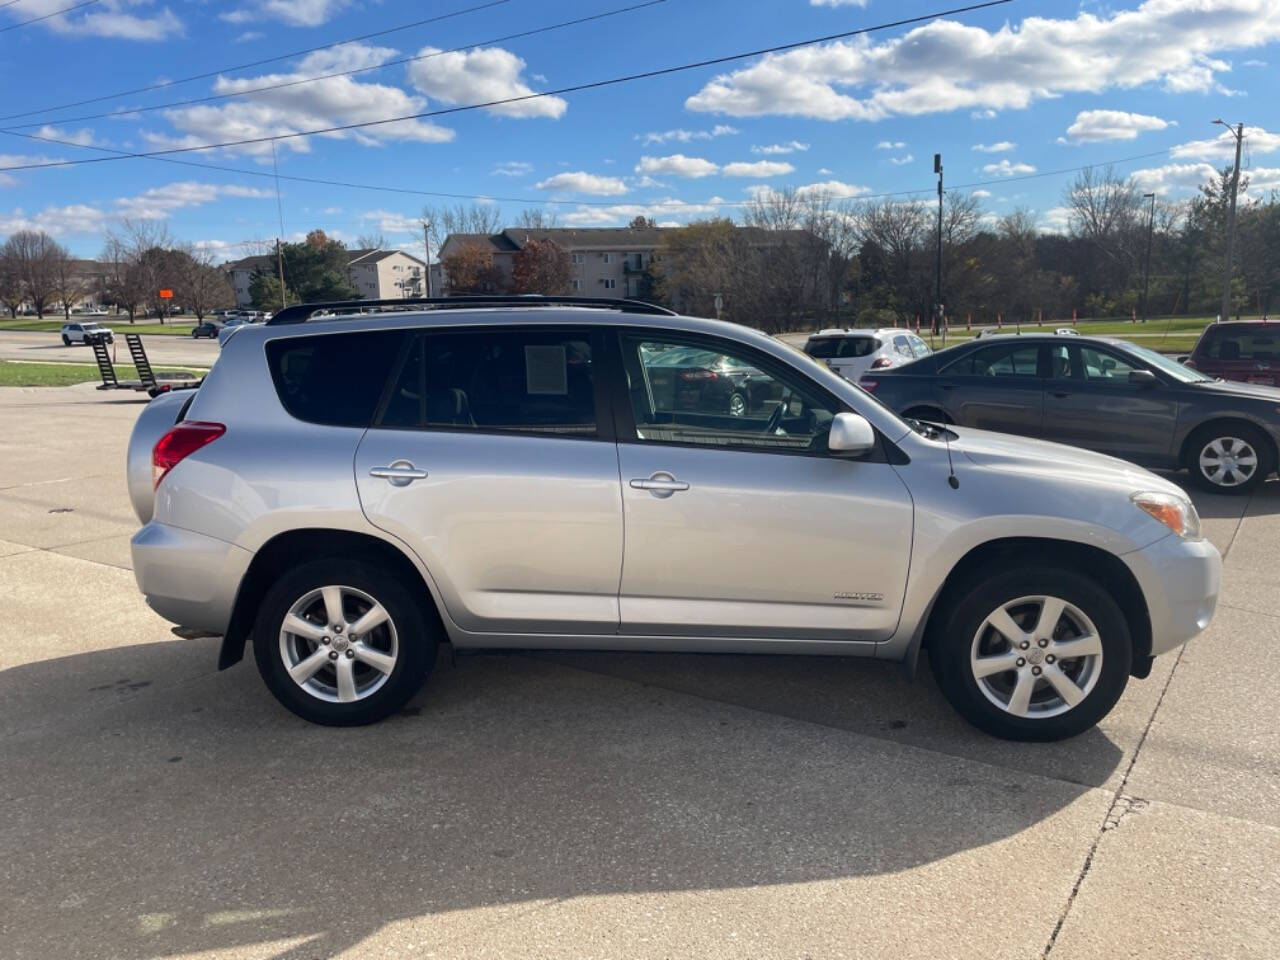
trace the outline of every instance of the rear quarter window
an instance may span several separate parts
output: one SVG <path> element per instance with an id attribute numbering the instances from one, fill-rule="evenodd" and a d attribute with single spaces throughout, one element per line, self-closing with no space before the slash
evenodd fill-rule
<path id="1" fill-rule="evenodd" d="M 404 340 L 404 334 L 399 331 L 372 331 L 293 337 L 270 341 L 266 347 L 268 363 L 277 394 L 286 411 L 299 420 L 331 426 L 366 427 L 370 425 L 387 380 Z"/>
<path id="2" fill-rule="evenodd" d="M 840 342 L 834 338 L 824 338 L 822 339 L 810 339 L 805 346 L 805 352 L 812 357 L 819 359 L 829 359 L 835 357 Z"/>

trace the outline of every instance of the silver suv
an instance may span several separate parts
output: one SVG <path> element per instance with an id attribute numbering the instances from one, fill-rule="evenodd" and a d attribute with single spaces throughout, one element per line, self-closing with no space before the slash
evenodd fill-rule
<path id="1" fill-rule="evenodd" d="M 1203 631 L 1214 613 L 1222 561 L 1200 534 L 1197 512 L 1177 486 L 1120 460 L 1054 444 L 903 420 L 827 368 L 771 337 L 728 323 L 685 317 L 639 303 L 520 299 L 424 302 L 412 311 L 320 318 L 318 306 L 284 309 L 270 324 L 239 327 L 197 393 L 161 395 L 143 411 L 130 444 L 128 483 L 143 527 L 131 542 L 136 578 L 151 607 L 169 621 L 223 637 L 219 667 L 235 664 L 250 640 L 263 680 L 286 707 L 308 720 L 337 726 L 373 722 L 397 710 L 421 687 L 443 641 L 462 648 L 559 648 L 869 656 L 914 665 L 923 648 L 945 695 L 972 724 L 1002 737 L 1048 741 L 1080 733 L 1111 710 L 1131 676 L 1146 677 L 1153 658 Z M 718 369 L 756 370 L 759 403 L 731 413 Z M 725 364 L 688 363 L 689 348 L 725 358 Z"/>

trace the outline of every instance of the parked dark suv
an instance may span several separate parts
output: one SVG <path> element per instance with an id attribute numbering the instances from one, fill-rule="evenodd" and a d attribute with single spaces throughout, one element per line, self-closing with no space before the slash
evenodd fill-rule
<path id="1" fill-rule="evenodd" d="M 1228 380 L 1275 386 L 1276 377 L 1280 375 L 1280 323 L 1261 321 L 1237 321 L 1210 324 L 1198 340 L 1186 364 L 1208 375 Z"/>

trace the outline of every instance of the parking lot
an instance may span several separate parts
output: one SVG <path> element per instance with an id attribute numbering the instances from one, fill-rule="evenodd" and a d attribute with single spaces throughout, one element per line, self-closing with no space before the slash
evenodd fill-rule
<path id="1" fill-rule="evenodd" d="M 0 390 L 0 590 L 8 603 L 0 627 L 0 875 L 7 900 L 0 914 L 0 951 L 8 958 L 631 957 L 1262 958 L 1280 954 L 1280 701 L 1274 692 L 1280 624 L 1280 481 L 1245 499 L 1194 494 L 1209 538 L 1227 555 L 1223 600 L 1211 629 L 1136 681 L 1101 727 L 1063 744 L 1017 744 L 991 739 L 962 724 L 934 687 L 926 664 L 912 683 L 893 664 L 813 658 L 613 654 L 443 655 L 426 688 L 399 717 L 359 730 L 311 727 L 276 705 L 250 661 L 216 672 L 217 638 L 181 639 L 142 602 L 129 567 L 129 538 L 137 526 L 124 487 L 124 445 L 141 404 L 84 387 Z"/>

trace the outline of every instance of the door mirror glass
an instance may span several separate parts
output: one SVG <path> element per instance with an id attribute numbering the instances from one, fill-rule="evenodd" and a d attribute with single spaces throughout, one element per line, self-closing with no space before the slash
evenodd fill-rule
<path id="1" fill-rule="evenodd" d="M 837 413 L 833 419 L 828 440 L 828 449 L 833 453 L 847 455 L 856 455 L 868 452 L 875 447 L 875 434 L 869 422 L 859 414 L 847 412 Z"/>
<path id="2" fill-rule="evenodd" d="M 1143 369 L 1136 369 L 1129 372 L 1128 382 L 1133 385 L 1148 387 L 1157 385 L 1159 381 L 1155 374 L 1149 370 Z"/>

